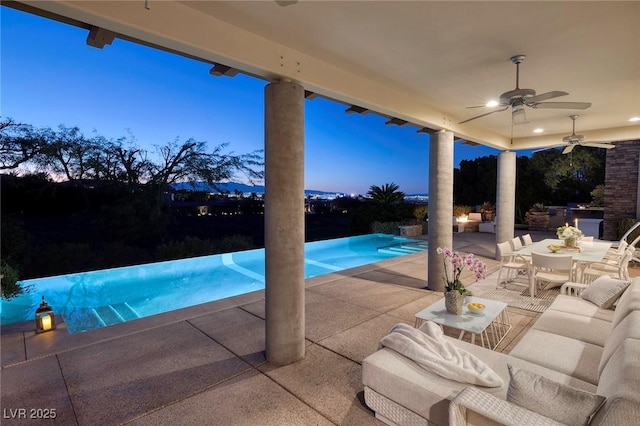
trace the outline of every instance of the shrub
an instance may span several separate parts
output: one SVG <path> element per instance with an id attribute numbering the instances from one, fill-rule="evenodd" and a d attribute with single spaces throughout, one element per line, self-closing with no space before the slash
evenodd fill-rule
<path id="1" fill-rule="evenodd" d="M 464 216 L 468 215 L 473 210 L 471 206 L 465 205 L 454 205 L 453 208 L 453 216 L 457 218 L 457 217 Z"/>

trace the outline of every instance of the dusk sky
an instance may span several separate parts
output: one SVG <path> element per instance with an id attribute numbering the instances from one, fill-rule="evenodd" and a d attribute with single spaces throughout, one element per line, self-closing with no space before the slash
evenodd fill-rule
<path id="1" fill-rule="evenodd" d="M 234 78 L 209 76 L 210 64 L 116 39 L 101 50 L 85 44 L 88 31 L 2 6 L 0 10 L 1 38 L 1 117 L 40 127 L 78 126 L 87 137 L 95 133 L 112 139 L 134 135 L 138 145 L 152 152 L 154 145 L 163 145 L 176 139 L 206 141 L 211 147 L 228 142 L 227 150 L 240 154 L 264 148 L 263 95 L 266 81 L 240 74 Z M 375 115 L 345 114 L 346 105 L 319 98 L 305 101 L 305 189 L 365 194 L 370 186 L 394 182 L 407 194 L 428 193 L 428 135 L 418 134 L 415 126 L 385 126 L 386 118 Z M 454 160 L 456 168 L 461 160 L 500 153 L 489 147 L 469 147 L 456 142 Z"/>

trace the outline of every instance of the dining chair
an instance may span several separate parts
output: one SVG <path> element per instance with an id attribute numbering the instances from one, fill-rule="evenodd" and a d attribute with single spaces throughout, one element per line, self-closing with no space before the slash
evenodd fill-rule
<path id="1" fill-rule="evenodd" d="M 498 289 L 501 284 L 501 278 L 503 270 L 506 270 L 506 276 L 505 287 L 509 280 L 512 271 L 516 271 L 517 275 L 520 271 L 524 271 L 528 272 L 528 263 L 522 258 L 511 251 L 511 246 L 508 240 L 501 243 L 497 243 L 497 254 L 500 261 L 500 267 L 497 279 L 496 288 Z"/>
<path id="2" fill-rule="evenodd" d="M 519 237 L 515 237 L 510 240 L 509 241 L 513 252 L 516 252 L 522 248 L 523 248 L 522 242 L 521 241 Z"/>
<path id="3" fill-rule="evenodd" d="M 530 234 L 525 234 L 521 236 L 523 243 L 523 244 L 525 247 L 533 244 L 533 242 L 532 238 Z"/>
<path id="4" fill-rule="evenodd" d="M 559 287 L 566 282 L 573 281 L 573 256 L 569 255 L 545 254 L 533 252 L 531 256 L 530 293 L 533 298 L 538 287 L 545 290 L 550 288 Z M 544 283 L 544 285 L 539 284 Z"/>
<path id="5" fill-rule="evenodd" d="M 628 269 L 628 265 L 632 258 L 636 250 L 633 246 L 628 246 L 623 255 L 616 264 L 609 262 L 594 262 L 589 264 L 581 273 L 580 281 L 585 284 L 589 284 L 598 277 L 606 275 L 625 281 L 630 281 Z"/>

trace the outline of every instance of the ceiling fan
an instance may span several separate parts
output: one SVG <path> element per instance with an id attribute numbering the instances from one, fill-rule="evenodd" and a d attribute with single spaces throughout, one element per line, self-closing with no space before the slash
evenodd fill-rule
<path id="1" fill-rule="evenodd" d="M 611 149 L 615 148 L 615 145 L 609 143 L 599 142 L 584 142 L 584 135 L 575 135 L 575 121 L 580 116 L 576 115 L 571 115 L 570 117 L 573 122 L 573 130 L 571 135 L 563 137 L 563 142 L 567 145 L 562 152 L 563 154 L 567 154 L 571 152 L 574 148 L 577 145 L 589 147 L 594 147 L 598 148 Z"/>
<path id="2" fill-rule="evenodd" d="M 526 117 L 525 106 L 532 108 L 549 108 L 572 109 L 586 109 L 590 107 L 592 103 L 584 102 L 542 102 L 544 101 L 569 94 L 567 92 L 559 91 L 552 91 L 537 95 L 534 89 L 523 89 L 519 88 L 519 66 L 525 59 L 526 55 L 517 55 L 510 58 L 512 63 L 516 64 L 516 88 L 501 94 L 497 105 L 504 108 L 495 110 L 471 118 L 458 123 L 461 124 L 498 112 L 504 111 L 511 107 L 512 109 L 512 124 L 523 124 L 528 122 Z M 477 108 L 484 107 L 487 105 L 470 107 L 468 108 Z"/>

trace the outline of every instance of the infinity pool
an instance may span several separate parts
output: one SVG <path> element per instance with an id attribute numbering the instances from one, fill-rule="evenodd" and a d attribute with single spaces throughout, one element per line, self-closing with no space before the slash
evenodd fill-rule
<path id="1" fill-rule="evenodd" d="M 31 291 L 9 301 L 1 300 L 0 319 L 3 325 L 32 320 L 43 295 L 56 313 L 62 315 L 70 333 L 76 333 L 177 309 L 264 289 L 264 248 L 237 252 L 73 274 L 21 281 L 23 285 L 31 287 Z M 426 250 L 426 241 L 410 239 L 383 234 L 372 234 L 361 236 L 305 243 L 305 279 L 416 252 Z"/>

